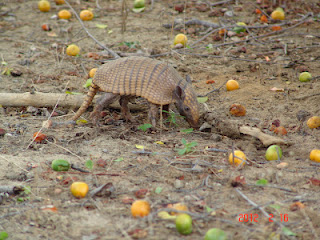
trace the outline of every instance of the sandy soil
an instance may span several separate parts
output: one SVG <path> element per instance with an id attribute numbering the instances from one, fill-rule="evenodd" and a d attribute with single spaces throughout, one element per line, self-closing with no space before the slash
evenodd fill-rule
<path id="1" fill-rule="evenodd" d="M 78 14 L 83 9 L 92 8 L 96 18 L 84 24 L 97 40 L 122 56 L 130 54 L 160 55 L 157 59 L 167 62 L 176 68 L 182 76 L 190 75 L 196 92 L 201 96 L 215 89 L 221 89 L 208 95 L 208 101 L 201 105 L 201 124 L 208 125 L 204 131 L 195 130 L 188 134 L 180 130 L 190 128 L 183 119 L 178 119 L 178 124 L 144 132 L 137 127 L 147 122 L 147 110 L 132 111 L 136 123 L 126 123 L 121 119 L 119 109 L 106 108 L 100 127 L 93 126 L 88 118 L 92 107 L 82 116 L 89 123 L 69 128 L 57 128 L 41 129 L 49 138 L 41 143 L 31 142 L 34 132 L 39 131 L 54 107 L 4 106 L 0 109 L 0 128 L 6 132 L 0 136 L 0 186 L 28 186 L 32 191 L 18 194 L 3 194 L 0 204 L 0 230 L 8 233 L 10 239 L 203 239 L 207 230 L 214 227 L 224 229 L 229 239 L 317 239 L 320 235 L 320 211 L 319 166 L 308 158 L 312 149 L 320 149 L 320 129 L 309 129 L 306 123 L 309 117 L 320 115 L 320 82 L 318 77 L 304 83 L 298 80 L 299 72 L 308 71 L 315 77 L 320 75 L 319 2 L 315 0 L 305 1 L 250 1 L 240 1 L 209 7 L 204 3 L 213 1 L 187 1 L 185 12 L 179 13 L 173 9 L 180 2 L 155 0 L 153 9 L 149 3 L 143 13 L 132 13 L 132 1 L 127 1 L 128 13 L 126 20 L 121 13 L 122 1 L 99 1 L 100 10 L 94 1 L 69 1 Z M 112 58 L 87 35 L 74 15 L 70 20 L 57 20 L 56 15 L 60 9 L 70 9 L 65 5 L 56 5 L 52 0 L 50 12 L 39 12 L 36 1 L 5 0 L 0 3 L 0 54 L 1 58 L 0 93 L 22 93 L 26 92 L 63 93 L 67 90 L 85 94 L 87 89 L 82 87 L 88 77 L 89 70 Z M 237 22 L 244 22 L 249 26 L 266 26 L 262 28 L 250 28 L 249 33 L 221 36 L 216 32 L 201 40 L 212 29 L 199 25 L 184 26 L 180 31 L 162 27 L 178 19 L 186 22 L 192 18 L 232 26 Z M 284 139 L 282 161 L 289 165 L 284 168 L 278 168 L 279 161 L 265 161 L 266 147 L 256 138 L 238 133 L 239 126 L 250 126 L 259 128 L 266 134 Z M 174 221 L 160 219 L 156 213 L 174 203 L 184 203 L 193 218 L 193 233 L 183 237 L 176 231 Z M 113 184 L 112 193 L 77 200 L 68 190 L 73 181 L 85 181 L 92 190 L 105 183 Z M 254 13 L 257 6 L 269 13 L 281 3 L 287 17 L 282 27 L 283 32 L 276 33 L 259 20 L 260 16 Z M 147 192 L 142 198 L 151 203 L 150 217 L 134 219 L 130 212 L 131 203 L 139 197 L 136 191 L 146 188 Z M 249 161 L 242 169 L 230 166 L 226 159 L 233 148 L 243 151 Z M 56 159 L 64 159 L 87 172 L 72 169 L 67 172 L 56 172 L 51 169 L 51 162 Z M 176 51 L 171 48 L 174 36 L 186 30 L 189 48 Z M 78 108 L 65 108 L 58 106 L 52 119 L 57 121 L 68 120 Z M 183 148 L 182 138 L 198 143 L 193 152 L 180 156 L 176 150 Z M 241 117 L 231 116 L 229 109 L 236 102 L 246 107 L 246 115 Z M 80 56 L 67 56 L 64 49 L 73 42 L 81 48 Z M 238 80 L 240 88 L 234 91 L 226 91 L 224 84 L 229 79 Z M 283 126 L 287 131 L 287 135 L 277 135 L 272 129 L 272 124 Z M 257 221 L 241 221 L 241 214 L 257 214 Z M 142 145 L 150 154 L 139 154 L 136 145 Z M 257 186 L 256 182 L 261 179 L 269 180 L 266 186 Z M 49 24 L 52 31 L 43 31 L 40 26 L 45 23 Z M 293 209 L 296 202 L 303 203 L 304 209 Z M 85 163 L 90 159 L 94 168 L 88 169 Z M 236 183 L 239 176 L 245 178 L 245 183 Z M 137 98 L 135 106 L 144 106 L 143 102 Z M 95 24 L 105 24 L 107 28 L 100 28 Z M 223 151 L 207 151 L 208 147 Z M 265 214 L 273 214 L 273 222 Z M 258 205 L 259 209 L 251 204 L 250 200 Z M 121 32 L 125 22 L 126 32 Z M 207 80 L 214 80 L 210 85 Z"/>

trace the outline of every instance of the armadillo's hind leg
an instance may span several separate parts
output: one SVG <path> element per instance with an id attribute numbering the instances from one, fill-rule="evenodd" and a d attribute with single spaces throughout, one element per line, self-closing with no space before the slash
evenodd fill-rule
<path id="1" fill-rule="evenodd" d="M 121 96 L 120 99 L 121 113 L 123 118 L 128 122 L 132 122 L 132 117 L 129 110 L 128 105 L 129 99 L 130 101 L 131 96 Z"/>
<path id="2" fill-rule="evenodd" d="M 91 118 L 94 125 L 97 125 L 99 118 L 100 120 L 101 115 L 101 111 L 106 107 L 112 103 L 119 98 L 119 95 L 118 95 L 111 93 L 104 93 L 102 96 L 97 99 L 94 110 L 93 111 L 90 115 L 90 119 Z"/>
<path id="3" fill-rule="evenodd" d="M 76 121 L 85 111 L 91 103 L 94 97 L 99 89 L 99 87 L 93 84 L 92 84 L 89 89 L 89 91 L 85 97 L 83 102 L 79 109 L 78 110 L 72 118 L 71 120 L 74 121 Z"/>
<path id="4" fill-rule="evenodd" d="M 151 103 L 149 103 L 150 107 L 149 112 L 149 120 L 153 126 L 154 127 L 156 127 L 156 121 L 158 113 L 159 107 L 158 105 Z"/>

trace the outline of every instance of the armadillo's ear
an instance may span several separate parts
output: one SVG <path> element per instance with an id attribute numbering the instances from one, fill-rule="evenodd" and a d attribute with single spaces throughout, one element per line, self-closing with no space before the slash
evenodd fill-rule
<path id="1" fill-rule="evenodd" d="M 174 91 L 175 96 L 179 99 L 182 100 L 185 98 L 185 93 L 184 91 L 180 86 L 176 86 L 175 90 Z"/>
<path id="2" fill-rule="evenodd" d="M 189 75 L 186 75 L 186 80 L 188 83 L 192 83 L 192 81 Z"/>

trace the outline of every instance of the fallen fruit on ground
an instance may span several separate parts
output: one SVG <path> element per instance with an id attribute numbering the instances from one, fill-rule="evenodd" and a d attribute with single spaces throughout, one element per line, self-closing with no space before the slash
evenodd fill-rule
<path id="1" fill-rule="evenodd" d="M 315 149 L 311 151 L 310 154 L 310 160 L 317 162 L 320 162 L 320 149 Z"/>
<path id="2" fill-rule="evenodd" d="M 72 44 L 68 46 L 66 50 L 66 54 L 70 56 L 75 56 L 79 54 L 80 50 L 78 46 L 74 44 Z"/>
<path id="3" fill-rule="evenodd" d="M 61 159 L 55 159 L 57 160 L 53 160 L 51 166 L 54 171 L 68 171 L 70 168 L 70 163 L 68 161 Z"/>
<path id="4" fill-rule="evenodd" d="M 241 116 L 245 116 L 246 115 L 246 111 L 245 107 L 240 104 L 233 104 L 231 105 L 229 110 L 231 114 L 237 117 Z"/>
<path id="5" fill-rule="evenodd" d="M 34 142 L 40 143 L 48 137 L 44 134 L 40 132 L 35 132 L 33 135 Z"/>
<path id="6" fill-rule="evenodd" d="M 272 26 L 272 30 L 274 31 L 278 31 L 282 30 L 282 27 L 280 26 Z"/>
<path id="7" fill-rule="evenodd" d="M 83 10 L 80 12 L 80 16 L 81 20 L 85 21 L 89 21 L 93 19 L 94 15 L 92 12 L 93 11 L 87 10 Z"/>
<path id="8" fill-rule="evenodd" d="M 67 19 L 67 20 L 71 18 L 71 16 L 72 16 L 70 11 L 64 9 L 64 10 L 59 11 L 58 13 L 58 17 L 61 19 Z"/>
<path id="9" fill-rule="evenodd" d="M 270 161 L 274 160 L 278 160 L 278 159 L 280 160 L 282 156 L 282 148 L 281 150 L 280 146 L 276 145 L 272 145 L 270 146 L 269 146 L 266 152 L 265 156 L 266 160 Z"/>
<path id="10" fill-rule="evenodd" d="M 263 14 L 260 18 L 260 21 L 264 23 L 268 23 L 268 18 L 264 15 Z"/>
<path id="11" fill-rule="evenodd" d="M 181 44 L 184 46 L 186 46 L 187 42 L 187 40 L 188 40 L 186 35 L 182 34 L 177 34 L 174 39 L 174 45 L 176 45 L 180 43 Z"/>
<path id="12" fill-rule="evenodd" d="M 239 89 L 239 84 L 236 80 L 230 79 L 232 80 L 228 80 L 226 84 L 226 87 L 227 91 L 232 91 L 238 89 Z"/>
<path id="13" fill-rule="evenodd" d="M 279 9 L 276 10 L 271 13 L 271 18 L 275 20 L 283 20 L 285 19 L 285 15 L 284 11 L 280 11 Z"/>
<path id="14" fill-rule="evenodd" d="M 141 8 L 145 7 L 145 0 L 135 0 L 134 3 L 134 8 Z"/>
<path id="15" fill-rule="evenodd" d="M 42 26 L 41 26 L 44 31 L 50 31 L 51 29 L 49 25 L 50 24 L 42 24 Z"/>
<path id="16" fill-rule="evenodd" d="M 234 153 L 234 157 L 232 153 L 230 153 L 229 158 L 229 163 L 232 165 L 238 166 L 240 165 L 244 166 L 246 162 L 245 163 L 246 158 L 245 154 L 241 151 L 239 150 L 235 150 Z"/>
<path id="17" fill-rule="evenodd" d="M 143 200 L 137 200 L 132 204 L 131 209 L 131 213 L 133 217 L 144 217 L 148 215 L 149 215 L 150 211 L 150 205 L 147 201 Z"/>
<path id="18" fill-rule="evenodd" d="M 307 122 L 307 126 L 311 129 L 317 128 L 320 127 L 320 117 L 318 116 L 314 116 L 310 118 L 309 118 Z"/>
<path id="19" fill-rule="evenodd" d="M 92 78 L 93 78 L 97 70 L 97 68 L 92 68 L 89 72 L 89 77 Z"/>
<path id="20" fill-rule="evenodd" d="M 227 236 L 225 232 L 222 230 L 218 228 L 212 228 L 210 229 L 206 232 L 206 234 L 204 240 L 227 240 Z"/>
<path id="21" fill-rule="evenodd" d="M 89 186 L 84 182 L 76 182 L 72 183 L 72 184 L 70 188 L 70 190 L 73 196 L 75 196 L 77 198 L 84 198 L 87 194 L 89 190 Z"/>
<path id="22" fill-rule="evenodd" d="M 181 211 L 188 211 L 188 208 L 185 204 L 181 203 L 176 203 L 174 204 L 168 204 L 167 208 L 170 208 Z M 170 212 L 171 215 L 176 215 L 180 213 L 174 212 Z"/>
<path id="23" fill-rule="evenodd" d="M 308 72 L 302 72 L 299 76 L 299 81 L 304 82 L 310 81 L 312 79 L 312 75 Z"/>
<path id="24" fill-rule="evenodd" d="M 176 228 L 179 233 L 183 235 L 187 235 L 191 233 L 192 231 L 192 219 L 190 215 L 183 213 L 178 215 L 175 222 L 176 224 Z"/>
<path id="25" fill-rule="evenodd" d="M 38 2 L 38 7 L 40 11 L 44 12 L 48 12 L 50 9 L 50 2 L 49 2 L 46 0 L 42 0 Z"/>
<path id="26" fill-rule="evenodd" d="M 65 3 L 65 0 L 55 0 L 55 2 L 57 5 L 61 5 Z"/>

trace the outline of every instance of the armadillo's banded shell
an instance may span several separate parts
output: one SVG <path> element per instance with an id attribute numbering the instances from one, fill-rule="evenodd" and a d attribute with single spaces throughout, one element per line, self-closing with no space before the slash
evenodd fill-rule
<path id="1" fill-rule="evenodd" d="M 173 91 L 177 85 L 186 84 L 185 80 L 181 77 L 177 71 L 166 63 L 146 57 L 130 57 L 126 58 L 121 58 L 102 65 L 97 71 L 93 80 L 93 83 L 98 86 L 100 91 L 109 92 L 121 95 L 125 95 L 140 96 L 147 99 L 149 102 L 160 105 L 170 104 L 174 102 L 173 95 Z"/>

